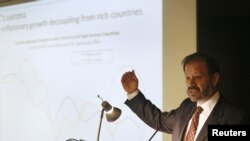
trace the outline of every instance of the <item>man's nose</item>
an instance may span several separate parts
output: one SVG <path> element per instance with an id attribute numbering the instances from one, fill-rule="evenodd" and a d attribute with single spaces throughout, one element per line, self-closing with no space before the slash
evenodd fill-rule
<path id="1" fill-rule="evenodd" d="M 189 78 L 191 79 L 187 80 L 187 85 L 188 87 L 193 86 L 195 86 L 195 80 L 193 78 Z"/>

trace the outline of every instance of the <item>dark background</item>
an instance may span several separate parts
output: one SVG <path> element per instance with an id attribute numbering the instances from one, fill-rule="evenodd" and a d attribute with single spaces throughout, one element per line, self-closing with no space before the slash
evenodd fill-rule
<path id="1" fill-rule="evenodd" d="M 222 94 L 225 97 L 234 104 L 250 113 L 250 4 L 250 0 L 197 0 L 197 51 L 205 52 L 217 59 L 221 67 L 222 79 L 220 86 Z"/>

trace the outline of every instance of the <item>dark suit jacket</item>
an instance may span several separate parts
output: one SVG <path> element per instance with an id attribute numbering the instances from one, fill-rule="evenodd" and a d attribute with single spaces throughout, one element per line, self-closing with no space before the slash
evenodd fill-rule
<path id="1" fill-rule="evenodd" d="M 182 141 L 186 130 L 187 125 L 196 107 L 196 103 L 192 102 L 189 98 L 185 99 L 177 109 L 172 110 L 168 112 L 163 112 L 148 100 L 144 96 L 140 91 L 139 94 L 131 100 L 128 100 L 124 103 L 129 106 L 132 111 L 148 125 L 153 128 L 166 133 L 172 134 L 172 141 Z M 203 141 L 207 140 L 207 125 L 230 124 L 246 124 L 248 119 L 246 114 L 241 111 L 227 102 L 221 95 L 218 101 L 205 123 L 197 137 L 196 141 Z"/>

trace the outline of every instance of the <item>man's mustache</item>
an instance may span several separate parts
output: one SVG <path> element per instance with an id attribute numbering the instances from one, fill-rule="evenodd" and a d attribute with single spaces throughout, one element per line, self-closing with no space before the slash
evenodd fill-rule
<path id="1" fill-rule="evenodd" d="M 188 90 L 201 90 L 199 88 L 195 86 L 190 86 L 192 87 L 188 87 Z"/>

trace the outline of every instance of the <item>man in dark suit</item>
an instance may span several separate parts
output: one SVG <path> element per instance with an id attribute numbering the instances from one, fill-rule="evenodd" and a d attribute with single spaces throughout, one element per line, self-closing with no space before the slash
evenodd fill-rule
<path id="1" fill-rule="evenodd" d="M 147 99 L 145 97 L 139 89 L 138 86 L 139 85 L 138 80 L 135 74 L 134 70 L 130 71 L 124 73 L 121 79 L 122 85 L 124 89 L 128 94 L 128 98 L 125 103 L 132 111 L 148 125 L 153 128 L 160 131 L 167 133 L 172 134 L 172 141 L 187 141 L 188 132 L 192 125 L 192 121 L 191 120 L 196 107 L 201 107 L 202 111 L 199 116 L 198 123 L 199 123 L 194 134 L 194 138 L 190 140 L 203 141 L 208 139 L 208 132 L 207 125 L 220 125 L 225 124 L 229 125 L 234 124 L 244 124 L 248 123 L 248 117 L 244 112 L 230 104 L 225 98 L 223 98 L 218 89 L 218 87 L 220 80 L 220 69 L 218 63 L 214 59 L 207 55 L 202 53 L 194 53 L 185 57 L 182 62 L 184 72 L 186 80 L 187 92 L 188 97 L 181 103 L 179 107 L 170 111 L 165 111 L 163 112 Z"/>

